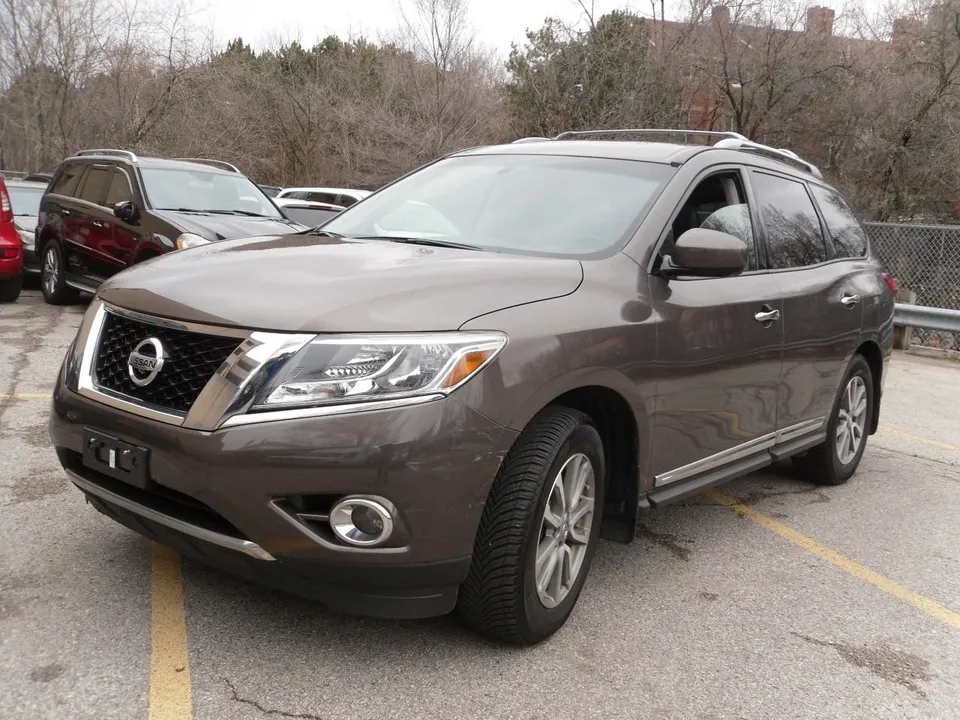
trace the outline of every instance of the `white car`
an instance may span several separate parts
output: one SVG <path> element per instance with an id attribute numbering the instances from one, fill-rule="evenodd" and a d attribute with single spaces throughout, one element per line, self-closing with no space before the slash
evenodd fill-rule
<path id="1" fill-rule="evenodd" d="M 329 188 L 309 188 L 300 187 L 296 188 L 286 188 L 280 191 L 275 199 L 293 199 L 324 203 L 335 205 L 345 208 L 350 206 L 370 195 L 371 191 L 355 189 Z"/>
<path id="2" fill-rule="evenodd" d="M 320 226 L 328 220 L 343 211 L 345 207 L 328 203 L 303 200 L 287 197 L 276 197 L 274 202 L 284 215 L 296 222 L 311 228 Z"/>

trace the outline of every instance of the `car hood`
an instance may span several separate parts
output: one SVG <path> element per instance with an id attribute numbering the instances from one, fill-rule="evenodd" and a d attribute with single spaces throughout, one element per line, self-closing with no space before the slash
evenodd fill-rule
<path id="1" fill-rule="evenodd" d="M 153 211 L 155 215 L 164 219 L 186 232 L 194 233 L 212 241 L 276 234 L 300 232 L 308 228 L 293 221 L 282 218 L 266 218 L 210 213 L 178 212 L 177 211 Z"/>
<path id="2" fill-rule="evenodd" d="M 504 308 L 566 295 L 576 290 L 584 277 L 580 263 L 574 260 L 523 256 L 378 241 L 356 241 L 306 235 L 286 235 L 235 240 L 171 253 L 146 261 L 118 274 L 102 286 L 98 294 L 104 301 L 132 310 L 168 318 L 255 329 L 297 332 L 387 332 L 453 330 L 475 317 Z"/>

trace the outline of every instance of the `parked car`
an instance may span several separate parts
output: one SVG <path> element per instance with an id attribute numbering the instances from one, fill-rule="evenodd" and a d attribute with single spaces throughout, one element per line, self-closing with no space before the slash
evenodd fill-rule
<path id="1" fill-rule="evenodd" d="M 371 191 L 355 189 L 323 188 L 287 188 L 280 191 L 276 197 L 281 200 L 286 198 L 326 203 L 343 207 L 348 207 L 371 195 Z"/>
<path id="2" fill-rule="evenodd" d="M 13 302 L 19 297 L 22 284 L 23 255 L 22 242 L 17 230 L 13 208 L 4 177 L 0 173 L 0 302 Z"/>
<path id="3" fill-rule="evenodd" d="M 53 178 L 53 173 L 41 172 L 26 174 L 22 179 L 28 182 L 39 182 L 47 185 Z"/>
<path id="4" fill-rule="evenodd" d="M 30 275 L 39 274 L 40 267 L 39 262 L 35 249 L 35 236 L 39 213 L 40 202 L 48 184 L 24 180 L 7 180 L 7 190 L 11 201 L 15 225 L 23 247 L 23 268 L 25 273 Z"/>
<path id="5" fill-rule="evenodd" d="M 344 210 L 344 207 L 320 202 L 314 202 L 289 198 L 276 198 L 274 202 L 288 218 L 308 227 L 317 227 Z"/>
<path id="6" fill-rule="evenodd" d="M 600 537 L 622 542 L 633 539 L 638 515 L 791 456 L 801 476 L 824 486 L 844 483 L 855 471 L 878 421 L 892 338 L 893 288 L 852 211 L 812 164 L 729 133 L 712 133 L 713 145 L 645 141 L 638 131 L 634 141 L 588 140 L 575 136 L 459 151 L 405 176 L 314 230 L 292 235 L 243 239 L 172 254 L 110 279 L 91 304 L 56 384 L 50 430 L 61 464 L 92 505 L 115 520 L 179 551 L 257 581 L 307 594 L 338 610 L 404 619 L 458 611 L 470 626 L 496 640 L 523 645 L 541 641 L 562 627 L 577 601 Z"/>
<path id="7" fill-rule="evenodd" d="M 230 164 L 214 160 L 176 160 L 139 157 L 125 150 L 86 150 L 62 162 L 42 199 L 37 230 L 37 250 L 41 259 L 42 293 L 48 303 L 60 304 L 72 301 L 79 291 L 94 292 L 103 281 L 123 269 L 167 252 L 235 237 L 299 232 L 307 228 L 284 217 L 259 187 Z"/>

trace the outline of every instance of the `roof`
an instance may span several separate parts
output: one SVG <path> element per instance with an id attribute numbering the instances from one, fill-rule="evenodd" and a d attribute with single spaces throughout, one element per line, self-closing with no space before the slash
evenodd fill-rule
<path id="1" fill-rule="evenodd" d="M 662 164 L 682 165 L 695 156 L 707 153 L 717 157 L 718 162 L 745 163 L 764 168 L 793 174 L 804 179 L 826 184 L 815 168 L 817 174 L 797 165 L 807 165 L 801 158 L 792 159 L 786 156 L 771 156 L 767 153 L 762 154 L 747 147 L 743 148 L 705 145 L 638 141 L 524 139 L 524 141 L 509 144 L 471 148 L 451 155 L 454 156 L 481 155 L 542 155 L 602 158 Z M 769 150 L 774 150 L 763 146 L 755 146 Z"/>
<path id="2" fill-rule="evenodd" d="M 80 161 L 121 162 L 135 164 L 142 168 L 167 169 L 178 169 L 186 171 L 195 171 L 202 170 L 209 173 L 236 176 L 236 172 L 222 169 L 199 161 L 196 162 L 163 158 L 136 156 L 124 151 L 111 151 L 102 153 L 91 151 L 84 151 L 83 154 L 76 154 L 66 159 L 71 162 Z"/>
<path id="3" fill-rule="evenodd" d="M 319 192 L 339 194 L 350 194 L 359 197 L 365 197 L 373 193 L 369 190 L 341 188 L 319 187 L 284 187 L 281 192 L 285 193 L 290 192 Z"/>
<path id="4" fill-rule="evenodd" d="M 322 202 L 289 198 L 274 198 L 274 203 L 279 207 L 297 207 L 303 209 L 316 209 L 320 210 L 324 209 L 337 211 L 341 211 L 345 209 L 343 206 Z"/>
<path id="5" fill-rule="evenodd" d="M 27 181 L 17 178 L 13 179 L 5 177 L 5 182 L 8 188 L 11 187 L 17 187 L 34 188 L 43 191 L 48 187 L 48 183 L 43 182 Z"/>
<path id="6" fill-rule="evenodd" d="M 705 148 L 705 146 L 655 142 L 597 140 L 561 140 L 544 139 L 501 145 L 478 147 L 462 151 L 454 155 L 479 155 L 490 154 L 575 156 L 640 161 L 665 164 L 674 163 L 682 163 Z"/>

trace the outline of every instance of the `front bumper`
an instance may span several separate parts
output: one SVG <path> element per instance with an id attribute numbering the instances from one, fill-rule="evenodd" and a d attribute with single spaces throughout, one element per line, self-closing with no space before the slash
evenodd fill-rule
<path id="1" fill-rule="evenodd" d="M 49 432 L 64 468 L 98 510 L 142 534 L 188 555 L 252 580 L 317 599 L 335 609 L 386 617 L 422 617 L 446 613 L 455 605 L 458 584 L 466 576 L 480 514 L 499 464 L 516 435 L 451 398 L 405 408 L 239 425 L 206 433 L 140 417 L 73 393 L 60 380 L 54 394 Z M 368 494 L 385 497 L 397 507 L 397 529 L 388 547 L 350 548 L 305 529 L 294 514 L 282 511 L 283 498 L 299 494 L 333 496 Z M 82 458 L 85 427 L 150 450 L 147 492 L 84 467 Z"/>

